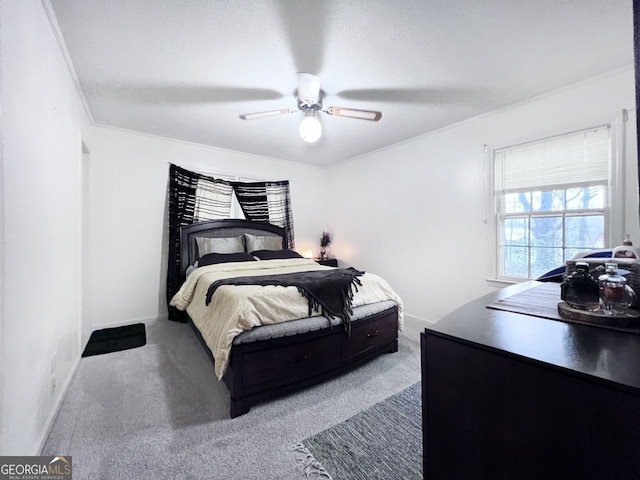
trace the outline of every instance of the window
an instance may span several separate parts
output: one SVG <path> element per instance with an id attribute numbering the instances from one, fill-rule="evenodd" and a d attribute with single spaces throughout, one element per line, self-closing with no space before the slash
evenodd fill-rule
<path id="1" fill-rule="evenodd" d="M 207 180 L 199 180 L 197 185 L 194 221 L 201 221 L 213 219 L 235 218 L 244 219 L 246 218 L 238 201 L 236 195 L 233 194 L 233 188 L 231 184 L 234 182 L 260 182 L 265 180 L 263 179 L 252 178 L 194 168 L 191 168 L 192 171 L 224 182 L 213 183 Z"/>
<path id="2" fill-rule="evenodd" d="M 198 178 L 195 195 L 194 217 L 192 221 L 196 222 L 217 219 L 229 218 L 231 214 L 231 210 L 233 195 L 233 188 L 230 182 L 225 180 L 204 177 Z"/>
<path id="3" fill-rule="evenodd" d="M 521 279 L 535 278 L 563 264 L 579 252 L 605 247 L 608 243 L 610 218 L 610 160 L 611 154 L 610 127 L 604 126 L 593 129 L 520 145 L 495 150 L 493 155 L 497 251 L 497 277 L 504 279 Z"/>

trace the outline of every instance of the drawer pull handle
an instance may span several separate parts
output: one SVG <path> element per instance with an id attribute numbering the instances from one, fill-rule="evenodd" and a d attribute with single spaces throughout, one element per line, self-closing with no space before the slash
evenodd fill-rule
<path id="1" fill-rule="evenodd" d="M 367 337 L 374 337 L 378 335 L 379 334 L 379 330 L 377 330 L 373 332 L 369 332 L 367 333 Z"/>
<path id="2" fill-rule="evenodd" d="M 289 363 L 295 363 L 308 360 L 309 356 L 307 354 L 292 358 L 289 359 Z"/>

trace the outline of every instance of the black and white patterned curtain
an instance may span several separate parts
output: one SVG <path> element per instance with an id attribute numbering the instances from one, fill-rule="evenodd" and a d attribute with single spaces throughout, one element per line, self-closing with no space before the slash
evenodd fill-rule
<path id="1" fill-rule="evenodd" d="M 250 183 L 238 182 L 233 182 L 233 187 L 239 203 L 246 218 L 251 221 L 266 222 L 285 228 L 289 247 L 293 249 L 295 245 L 293 219 L 288 181 L 278 181 L 276 182 L 254 182 Z"/>
<path id="2" fill-rule="evenodd" d="M 228 218 L 230 214 L 233 189 L 231 183 L 225 180 L 216 179 L 170 164 L 168 200 L 168 221 L 169 233 L 167 287 L 167 302 L 169 313 L 169 318 L 173 320 L 184 321 L 182 312 L 168 305 L 171 299 L 180 288 L 180 227 L 207 220 Z"/>
<path id="3" fill-rule="evenodd" d="M 208 220 L 230 218 L 231 203 L 234 192 L 245 216 L 248 220 L 266 222 L 283 227 L 286 231 L 289 248 L 294 248 L 293 219 L 288 181 L 242 183 L 218 179 L 184 169 L 171 163 L 168 196 L 168 215 L 169 237 L 167 285 L 167 302 L 170 320 L 186 321 L 184 314 L 168 304 L 180 287 L 180 227 Z"/>

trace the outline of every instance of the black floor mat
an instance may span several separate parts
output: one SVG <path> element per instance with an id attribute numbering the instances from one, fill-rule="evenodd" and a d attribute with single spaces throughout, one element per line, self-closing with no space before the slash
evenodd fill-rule
<path id="1" fill-rule="evenodd" d="M 126 326 L 97 330 L 92 333 L 88 343 L 82 355 L 84 357 L 108 353 L 139 347 L 146 344 L 146 336 L 145 325 L 141 323 Z"/>

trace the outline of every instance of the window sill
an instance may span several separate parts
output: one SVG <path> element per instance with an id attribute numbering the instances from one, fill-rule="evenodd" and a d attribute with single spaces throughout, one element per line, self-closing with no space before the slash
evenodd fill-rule
<path id="1" fill-rule="evenodd" d="M 519 280 L 521 281 L 513 280 L 502 279 L 492 278 L 486 278 L 485 280 L 489 286 L 497 288 L 502 288 L 517 284 L 528 280 Z"/>

